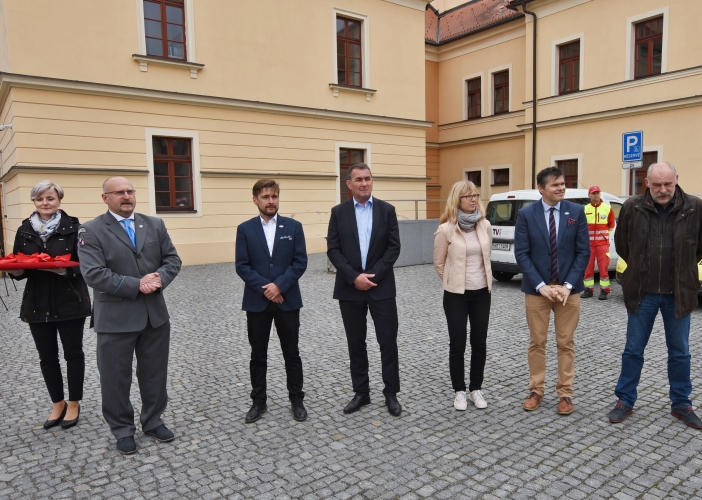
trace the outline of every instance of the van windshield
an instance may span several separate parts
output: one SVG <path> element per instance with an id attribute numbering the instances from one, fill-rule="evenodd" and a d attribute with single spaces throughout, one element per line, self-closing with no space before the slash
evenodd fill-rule
<path id="1" fill-rule="evenodd" d="M 530 205 L 537 200 L 496 200 L 494 201 L 490 201 L 486 210 L 487 214 L 487 218 L 493 226 L 515 226 L 518 212 L 520 209 Z"/>

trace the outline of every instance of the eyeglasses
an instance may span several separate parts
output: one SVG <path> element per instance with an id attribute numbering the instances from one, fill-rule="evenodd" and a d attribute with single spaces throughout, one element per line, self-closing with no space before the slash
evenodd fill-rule
<path id="1" fill-rule="evenodd" d="M 131 197 L 132 196 L 136 193 L 136 190 L 124 190 L 120 191 L 115 191 L 107 192 L 103 193 L 106 194 L 111 195 L 109 194 L 116 195 L 121 197 L 126 194 Z"/>
<path id="2" fill-rule="evenodd" d="M 462 199 L 476 200 L 479 196 L 479 194 L 471 194 L 469 195 L 464 195 L 459 198 Z"/>

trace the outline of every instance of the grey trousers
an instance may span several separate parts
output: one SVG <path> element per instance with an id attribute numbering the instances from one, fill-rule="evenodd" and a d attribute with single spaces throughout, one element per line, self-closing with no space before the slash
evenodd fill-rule
<path id="1" fill-rule="evenodd" d="M 97 361 L 100 377 L 103 415 L 116 439 L 135 435 L 134 410 L 130 400 L 130 391 L 132 380 L 132 361 L 136 353 L 137 365 L 136 371 L 142 403 L 140 419 L 142 430 L 147 431 L 162 425 L 161 415 L 167 405 L 167 371 L 170 337 L 170 322 L 155 328 L 149 326 L 140 332 L 97 333 Z"/>

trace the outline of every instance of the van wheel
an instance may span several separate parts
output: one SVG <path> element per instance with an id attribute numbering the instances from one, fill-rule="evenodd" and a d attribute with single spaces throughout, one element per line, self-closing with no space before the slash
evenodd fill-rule
<path id="1" fill-rule="evenodd" d="M 499 281 L 504 282 L 511 281 L 512 279 L 516 274 L 514 273 L 496 271 L 492 271 L 492 274 L 495 279 Z"/>

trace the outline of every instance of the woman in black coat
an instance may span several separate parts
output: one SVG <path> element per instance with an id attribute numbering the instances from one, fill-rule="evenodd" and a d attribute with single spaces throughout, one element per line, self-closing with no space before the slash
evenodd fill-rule
<path id="1" fill-rule="evenodd" d="M 15 280 L 27 279 L 21 304 L 20 319 L 28 323 L 39 354 L 41 370 L 54 407 L 52 413 L 44 424 L 46 429 L 59 425 L 63 428 L 73 427 L 78 421 L 83 390 L 85 363 L 82 343 L 85 318 L 91 314 L 91 305 L 87 287 L 78 267 L 39 270 L 31 269 L 9 271 Z M 42 181 L 33 188 L 30 196 L 37 210 L 22 223 L 16 234 L 13 252 L 26 254 L 45 253 L 53 257 L 70 254 L 73 261 L 78 261 L 77 248 L 79 221 L 59 209 L 64 193 L 60 186 L 50 181 Z M 58 354 L 57 332 L 60 337 L 67 366 L 69 401 L 65 402 L 63 381 Z"/>

